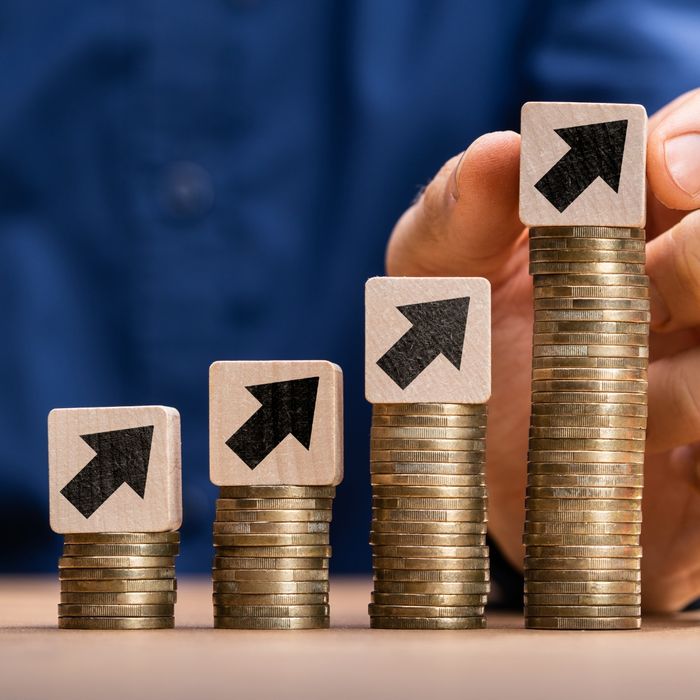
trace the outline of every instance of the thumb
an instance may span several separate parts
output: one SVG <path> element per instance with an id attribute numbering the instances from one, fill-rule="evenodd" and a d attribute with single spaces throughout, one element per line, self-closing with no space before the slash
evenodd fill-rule
<path id="1" fill-rule="evenodd" d="M 504 266 L 524 228 L 518 219 L 518 195 L 520 136 L 513 132 L 495 132 L 480 137 L 461 155 L 447 162 L 417 200 L 404 214 L 395 227 L 388 246 L 386 264 L 388 275 L 412 276 L 453 275 L 485 276 L 495 283 L 504 272 Z"/>

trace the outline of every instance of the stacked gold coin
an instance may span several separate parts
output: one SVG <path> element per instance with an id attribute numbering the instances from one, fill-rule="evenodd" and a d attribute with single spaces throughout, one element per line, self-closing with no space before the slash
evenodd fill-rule
<path id="1" fill-rule="evenodd" d="M 328 568 L 331 551 L 329 544 L 329 531 L 335 487 L 327 486 L 222 486 L 217 502 L 214 529 L 213 599 L 215 627 L 241 629 L 312 629 L 329 627 Z"/>
<path id="2" fill-rule="evenodd" d="M 641 625 L 640 571 L 641 549 L 639 545 L 646 420 L 649 311 L 648 279 L 645 273 L 645 234 L 643 229 L 599 227 L 550 227 L 530 230 L 530 271 L 534 276 L 535 314 L 532 397 L 525 535 L 525 611 L 527 627 L 545 629 L 635 629 Z"/>
<path id="3" fill-rule="evenodd" d="M 63 554 L 59 561 L 59 574 L 61 593 L 58 615 L 59 628 L 72 629 L 160 629 L 174 627 L 174 607 L 176 599 L 175 559 L 179 550 L 179 532 L 164 532 L 160 533 L 115 533 L 65 534 Z"/>
<path id="4" fill-rule="evenodd" d="M 372 627 L 390 629 L 469 629 L 485 627 L 484 608 L 489 588 L 489 563 L 486 542 L 486 493 L 484 467 L 485 459 L 486 405 L 416 403 L 412 404 L 375 404 L 373 408 L 371 440 L 372 526 L 370 542 L 373 548 L 374 587 L 369 612 Z"/>

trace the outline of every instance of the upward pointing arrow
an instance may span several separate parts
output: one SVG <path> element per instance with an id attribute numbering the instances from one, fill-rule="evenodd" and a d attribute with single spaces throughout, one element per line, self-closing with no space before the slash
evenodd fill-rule
<path id="1" fill-rule="evenodd" d="M 414 325 L 377 361 L 379 367 L 403 390 L 410 385 L 439 355 L 443 355 L 456 369 L 460 369 L 470 297 L 458 298 L 400 306 L 396 308 Z"/>
<path id="2" fill-rule="evenodd" d="M 611 189 L 618 193 L 628 124 L 627 119 L 558 129 L 554 130 L 571 148 L 534 186 L 561 214 L 599 177 L 606 182 Z"/>
<path id="3" fill-rule="evenodd" d="M 126 484 L 136 492 L 140 497 L 144 499 L 154 426 L 145 426 L 80 436 L 96 453 L 92 460 L 61 490 L 61 494 L 86 518 L 90 517 L 100 506 L 110 498 L 122 484 Z"/>
<path id="4" fill-rule="evenodd" d="M 319 377 L 299 379 L 245 387 L 261 404 L 260 408 L 226 441 L 227 446 L 242 459 L 251 470 L 256 468 L 281 442 L 288 435 L 292 435 L 308 450 L 310 446 L 318 386 Z"/>

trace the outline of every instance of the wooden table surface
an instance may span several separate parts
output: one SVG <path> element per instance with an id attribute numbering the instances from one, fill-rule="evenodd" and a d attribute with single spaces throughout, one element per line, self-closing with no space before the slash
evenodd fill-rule
<path id="1" fill-rule="evenodd" d="M 0 579 L 0 700 L 55 700 L 85 698 L 92 700 L 213 699 L 247 700 L 304 698 L 382 700 L 390 698 L 458 698 L 462 700 L 542 699 L 573 700 L 579 698 L 626 700 L 700 698 L 700 614 L 686 614 L 669 618 L 645 619 L 641 632 L 553 632 L 524 630 L 519 615 L 489 614 L 489 629 L 474 631 L 389 631 L 368 629 L 366 608 L 372 583 L 366 579 L 335 579 L 331 586 L 332 629 L 316 631 L 233 631 L 212 629 L 210 582 L 202 579 L 180 579 L 175 630 L 133 632 L 69 631 L 56 629 L 57 580 L 41 579 Z"/>

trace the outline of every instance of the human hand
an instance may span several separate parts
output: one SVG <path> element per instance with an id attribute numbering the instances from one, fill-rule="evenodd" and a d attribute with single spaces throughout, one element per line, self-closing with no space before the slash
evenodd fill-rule
<path id="1" fill-rule="evenodd" d="M 700 208 L 700 89 L 674 100 L 650 119 L 648 142 L 648 184 L 647 267 L 651 282 L 651 323 L 649 385 L 649 413 L 645 475 L 642 577 L 644 608 L 655 611 L 678 610 L 700 595 L 700 212 L 686 213 Z M 528 273 L 528 235 L 518 218 L 519 136 L 511 131 L 483 135 L 460 157 L 450 159 L 396 225 L 387 249 L 387 274 L 405 276 L 484 276 L 492 284 L 492 337 L 493 373 L 487 445 L 487 478 L 489 490 L 489 532 L 510 562 L 521 569 L 529 418 L 533 312 L 532 281 Z"/>

